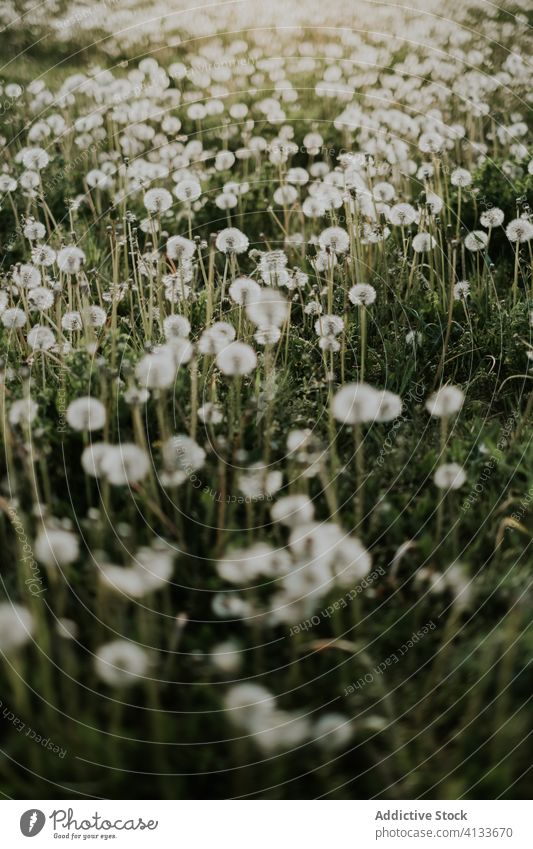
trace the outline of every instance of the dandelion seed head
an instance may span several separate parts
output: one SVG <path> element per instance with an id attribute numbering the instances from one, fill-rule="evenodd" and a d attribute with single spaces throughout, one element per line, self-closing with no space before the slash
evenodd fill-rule
<path id="1" fill-rule="evenodd" d="M 413 237 L 412 246 L 415 253 L 425 253 L 434 249 L 437 243 L 435 239 L 431 234 L 424 232 L 419 232 Z"/>
<path id="2" fill-rule="evenodd" d="M 337 391 L 333 399 L 333 404 L 332 408 L 334 417 L 341 423 L 349 425 L 368 423 L 375 420 L 380 410 L 381 396 L 379 392 L 367 383 L 347 383 Z"/>
<path id="3" fill-rule="evenodd" d="M 99 464 L 101 475 L 110 483 L 115 486 L 124 486 L 137 484 L 147 476 L 150 466 L 150 460 L 145 451 L 134 443 L 123 442 L 119 445 L 111 446 L 103 455 Z"/>
<path id="4" fill-rule="evenodd" d="M 72 563 L 78 559 L 79 553 L 79 540 L 72 532 L 58 528 L 45 526 L 38 534 L 34 544 L 34 551 L 36 559 L 40 562 L 49 567 L 63 567 Z"/>
<path id="5" fill-rule="evenodd" d="M 375 302 L 377 295 L 376 291 L 373 286 L 366 284 L 357 284 L 350 288 L 348 294 L 349 300 L 356 306 L 370 306 Z"/>
<path id="6" fill-rule="evenodd" d="M 26 313 L 22 309 L 15 307 L 11 308 L 8 308 L 3 311 L 1 318 L 3 326 L 8 329 L 19 329 L 25 326 L 27 319 Z"/>
<path id="7" fill-rule="evenodd" d="M 237 341 L 226 344 L 218 353 L 216 359 L 216 364 L 223 374 L 230 376 L 241 376 L 249 374 L 256 368 L 257 362 L 257 356 L 252 347 L 245 343 Z"/>
<path id="8" fill-rule="evenodd" d="M 465 396 L 463 392 L 458 386 L 448 385 L 442 387 L 430 396 L 426 403 L 426 408 L 430 415 L 440 418 L 446 418 L 456 414 L 460 411 L 463 405 Z"/>
<path id="9" fill-rule="evenodd" d="M 33 351 L 44 351 L 48 350 L 54 346 L 56 342 L 56 338 L 54 333 L 49 327 L 40 325 L 34 325 L 28 333 L 27 338 L 28 344 Z"/>
<path id="10" fill-rule="evenodd" d="M 434 483 L 439 489 L 450 490 L 455 490 L 460 488 L 466 481 L 466 475 L 463 468 L 458 463 L 443 464 L 436 469 L 434 476 Z"/>
<path id="11" fill-rule="evenodd" d="M 146 651 L 136 644 L 123 640 L 116 640 L 102 646 L 96 651 L 94 665 L 96 674 L 101 681 L 112 687 L 125 687 L 133 685 L 147 676 L 150 670 L 150 658 Z"/>
<path id="12" fill-rule="evenodd" d="M 28 302 L 31 306 L 40 311 L 43 312 L 51 308 L 54 303 L 54 295 L 53 291 L 45 287 L 39 287 L 32 289 L 28 294 Z"/>
<path id="13" fill-rule="evenodd" d="M 169 210 L 172 205 L 172 196 L 169 191 L 163 188 L 152 188 L 146 192 L 143 199 L 146 210 L 152 214 L 160 214 Z"/>
<path id="14" fill-rule="evenodd" d="M 484 250 L 488 243 L 488 235 L 483 231 L 475 230 L 465 236 L 464 243 L 466 249 L 472 252 L 476 252 Z"/>
<path id="15" fill-rule="evenodd" d="M 0 602 L 0 651 L 9 654 L 19 650 L 32 638 L 35 628 L 34 618 L 27 608 L 21 605 L 8 602 Z"/>
<path id="16" fill-rule="evenodd" d="M 525 243 L 530 241 L 533 237 L 533 224 L 527 218 L 518 218 L 508 222 L 506 229 L 506 235 L 510 242 L 515 243 Z"/>
<path id="17" fill-rule="evenodd" d="M 74 246 L 70 246 L 61 249 L 57 255 L 57 263 L 61 272 L 68 275 L 72 275 L 76 274 L 80 271 L 82 266 L 85 261 L 85 253 L 79 248 Z"/>
<path id="18" fill-rule="evenodd" d="M 104 426 L 106 419 L 106 410 L 104 404 L 97 399 L 89 396 L 85 396 L 74 400 L 68 405 L 66 412 L 66 419 L 68 423 L 74 430 L 81 431 L 88 431 L 99 430 Z"/>
<path id="19" fill-rule="evenodd" d="M 503 211 L 496 207 L 491 207 L 483 212 L 480 217 L 480 222 L 482 226 L 487 228 L 498 227 L 503 224 L 505 216 Z"/>
<path id="20" fill-rule="evenodd" d="M 246 235 L 236 228 L 231 227 L 223 230 L 219 233 L 216 239 L 216 245 L 217 249 L 226 254 L 239 254 L 243 253 L 248 249 L 249 241 Z"/>

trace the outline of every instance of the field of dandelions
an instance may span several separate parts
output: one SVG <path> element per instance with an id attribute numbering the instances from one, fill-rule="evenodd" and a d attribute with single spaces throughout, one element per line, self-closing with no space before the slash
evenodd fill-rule
<path id="1" fill-rule="evenodd" d="M 532 383 L 533 255 L 530 38 L 527 4 L 502 8 L 483 2 L 358 3 L 228 4 L 180 13 L 167 4 L 108 3 L 5 3 L 1 15 L 3 55 L 0 77 L 0 294 L 1 411 L 0 792 L 14 798 L 522 798 L 530 796 L 531 673 L 530 594 L 533 502 Z"/>

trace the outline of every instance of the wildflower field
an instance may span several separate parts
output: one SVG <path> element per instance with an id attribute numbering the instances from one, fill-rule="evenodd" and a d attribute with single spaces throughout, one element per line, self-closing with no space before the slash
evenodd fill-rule
<path id="1" fill-rule="evenodd" d="M 0 792 L 7 798 L 493 799 L 530 797 L 531 651 L 533 344 L 533 176 L 530 3 L 343 0 L 260 4 L 254 0 L 191 7 L 191 3 L 9 1 L 0 10 L 2 57 L 0 77 L 0 544 Z"/>

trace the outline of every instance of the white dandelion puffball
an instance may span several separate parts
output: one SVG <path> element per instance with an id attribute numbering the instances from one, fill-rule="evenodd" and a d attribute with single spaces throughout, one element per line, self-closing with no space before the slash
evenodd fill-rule
<path id="1" fill-rule="evenodd" d="M 334 751 L 339 750 L 347 746 L 353 735 L 353 727 L 349 719 L 345 716 L 341 714 L 331 712 L 321 716 L 314 725 L 313 730 L 313 737 L 318 746 L 327 751 Z"/>
<path id="2" fill-rule="evenodd" d="M 174 314 L 166 317 L 163 322 L 163 330 L 166 339 L 181 338 L 186 338 L 189 336 L 191 329 L 191 325 L 189 321 L 185 316 Z"/>
<path id="3" fill-rule="evenodd" d="M 194 348 L 190 341 L 186 338 L 179 336 L 172 336 L 165 345 L 161 347 L 160 353 L 164 355 L 168 354 L 173 361 L 176 369 L 180 368 L 190 362 L 194 353 Z"/>
<path id="4" fill-rule="evenodd" d="M 434 483 L 439 489 L 450 490 L 455 490 L 460 488 L 466 481 L 466 474 L 461 466 L 456 463 L 450 463 L 439 466 L 435 472 L 434 477 Z"/>
<path id="5" fill-rule="evenodd" d="M 441 213 L 444 203 L 443 199 L 439 196 L 433 192 L 427 191 L 426 194 L 426 206 L 429 210 L 431 215 L 437 216 Z"/>
<path id="6" fill-rule="evenodd" d="M 179 434 L 172 437 L 165 442 L 162 448 L 163 462 L 167 471 L 183 473 L 180 483 L 189 475 L 203 466 L 206 458 L 206 453 L 202 447 L 198 445 L 194 439 L 185 434 Z"/>
<path id="7" fill-rule="evenodd" d="M 452 185 L 459 188 L 463 188 L 467 187 L 472 184 L 473 180 L 471 173 L 465 169 L 461 168 L 457 168 L 452 172 L 450 177 L 450 181 Z"/>
<path id="8" fill-rule="evenodd" d="M 29 303 L 38 310 L 42 312 L 50 308 L 54 303 L 54 293 L 50 289 L 40 286 L 29 291 L 28 298 Z M 64 327 L 63 323 L 65 316 L 62 317 L 62 327 Z"/>
<path id="9" fill-rule="evenodd" d="M 483 231 L 476 230 L 467 234 L 464 240 L 464 244 L 466 249 L 474 253 L 486 249 L 488 242 L 488 235 Z"/>
<path id="10" fill-rule="evenodd" d="M 421 253 L 428 252 L 433 249 L 434 249 L 437 243 L 434 237 L 430 234 L 426 232 L 419 232 L 414 237 L 412 241 L 412 246 L 415 253 Z"/>
<path id="11" fill-rule="evenodd" d="M 350 242 L 348 233 L 343 229 L 339 227 L 329 227 L 322 231 L 319 237 L 319 241 L 320 247 L 324 250 L 328 249 L 333 252 L 342 254 L 348 251 Z"/>
<path id="12" fill-rule="evenodd" d="M 28 345 L 35 351 L 44 351 L 48 350 L 54 346 L 56 342 L 55 336 L 52 330 L 48 327 L 39 325 L 35 325 L 28 333 L 27 338 Z"/>
<path id="13" fill-rule="evenodd" d="M 170 552 L 160 551 L 145 547 L 137 551 L 132 566 L 126 567 L 105 563 L 99 566 L 99 579 L 110 589 L 119 594 L 123 594 L 136 598 L 140 598 L 149 593 L 157 591 L 166 585 L 171 579 L 173 567 L 173 558 Z"/>
<path id="14" fill-rule="evenodd" d="M 218 673 L 225 675 L 232 675 L 238 672 L 242 665 L 243 657 L 243 653 L 238 643 L 234 640 L 228 640 L 214 646 L 209 653 L 209 660 L 211 664 Z"/>
<path id="15" fill-rule="evenodd" d="M 233 165 L 235 161 L 235 156 L 231 151 L 227 150 L 221 150 L 216 154 L 215 161 L 215 169 L 218 171 L 222 171 L 229 170 Z"/>
<path id="16" fill-rule="evenodd" d="M 252 715 L 268 716 L 273 711 L 276 706 L 275 698 L 268 690 L 261 685 L 250 682 L 234 685 L 228 692 L 224 700 L 224 704 L 225 710 L 229 712 L 231 720 L 240 723 L 247 720 Z"/>
<path id="17" fill-rule="evenodd" d="M 465 399 L 464 393 L 459 387 L 448 385 L 441 388 L 432 394 L 426 402 L 426 408 L 430 415 L 440 418 L 446 418 L 456 414 L 461 410 Z"/>
<path id="18" fill-rule="evenodd" d="M 320 198 L 308 196 L 305 199 L 302 205 L 302 211 L 305 217 L 310 218 L 320 218 L 326 214 L 326 207 L 324 203 Z"/>
<path id="19" fill-rule="evenodd" d="M 10 193 L 15 191 L 17 187 L 17 181 L 7 174 L 2 174 L 0 177 L 0 192 L 5 193 Z"/>
<path id="20" fill-rule="evenodd" d="M 333 414 L 336 420 L 344 424 L 351 425 L 373 422 L 380 415 L 381 393 L 371 386 L 365 383 L 349 383 L 339 389 L 333 399 Z"/>
<path id="21" fill-rule="evenodd" d="M 27 320 L 26 312 L 19 308 L 15 307 L 13 308 L 9 308 L 4 310 L 1 317 L 3 326 L 8 329 L 20 329 L 26 324 Z"/>
<path id="22" fill-rule="evenodd" d="M 168 352 L 163 353 L 150 353 L 145 355 L 138 363 L 135 370 L 136 377 L 140 386 L 149 389 L 165 389 L 171 387 L 174 383 L 176 375 L 176 365 L 173 356 Z"/>
<path id="23" fill-rule="evenodd" d="M 52 248 L 47 245 L 37 245 L 32 251 L 31 257 L 34 264 L 43 267 L 51 267 L 56 260 L 56 253 Z"/>
<path id="24" fill-rule="evenodd" d="M 107 315 L 106 311 L 102 308 L 96 305 L 92 305 L 88 307 L 87 314 L 89 322 L 93 328 L 101 328 L 105 324 L 107 319 Z"/>
<path id="25" fill-rule="evenodd" d="M 83 326 L 83 321 L 79 311 L 68 311 L 62 317 L 61 322 L 61 326 L 64 331 L 69 333 L 81 330 Z"/>
<path id="26" fill-rule="evenodd" d="M 287 496 L 278 500 L 271 509 L 271 517 L 274 522 L 278 522 L 289 527 L 305 524 L 313 520 L 314 514 L 314 507 L 309 498 L 305 495 L 296 495 L 292 496 Z"/>
<path id="27" fill-rule="evenodd" d="M 168 210 L 172 205 L 172 196 L 169 191 L 163 188 L 154 188 L 147 191 L 143 199 L 144 205 L 147 211 L 152 214 L 159 214 Z"/>
<path id="28" fill-rule="evenodd" d="M 143 480 L 148 473 L 150 466 L 150 460 L 145 451 L 134 443 L 123 443 L 112 447 L 105 453 L 100 462 L 100 469 L 103 476 L 114 486 L 133 485 Z"/>
<path id="29" fill-rule="evenodd" d="M 70 531 L 45 526 L 39 533 L 35 541 L 34 548 L 35 557 L 39 561 L 50 567 L 69 565 L 77 559 L 79 554 L 79 542 L 77 537 Z"/>
<path id="30" fill-rule="evenodd" d="M 244 306 L 249 302 L 251 302 L 256 299 L 261 291 L 261 287 L 256 281 L 251 278 L 243 277 L 237 277 L 231 284 L 228 291 L 229 296 L 234 302 L 240 306 Z"/>
<path id="31" fill-rule="evenodd" d="M 470 293 L 470 284 L 466 281 L 461 281 L 453 285 L 453 293 L 454 299 L 460 301 L 460 300 L 464 301 Z"/>
<path id="32" fill-rule="evenodd" d="M 223 374 L 230 376 L 238 376 L 250 374 L 256 368 L 257 362 L 257 356 L 252 347 L 245 343 L 237 341 L 228 344 L 220 350 L 216 357 L 216 364 Z"/>
<path id="33" fill-rule="evenodd" d="M 411 204 L 405 203 L 400 203 L 391 207 L 388 214 L 389 222 L 395 226 L 407 227 L 418 221 L 419 215 L 416 210 Z"/>
<path id="34" fill-rule="evenodd" d="M 238 204 L 238 199 L 235 194 L 229 193 L 222 193 L 215 198 L 215 203 L 218 208 L 222 210 L 227 210 L 235 208 Z"/>
<path id="35" fill-rule="evenodd" d="M 178 200 L 185 202 L 192 203 L 200 197 L 202 192 L 200 184 L 195 180 L 191 179 L 187 179 L 179 182 L 174 189 L 174 193 Z"/>
<path id="36" fill-rule="evenodd" d="M 288 315 L 289 305 L 285 297 L 279 290 L 270 287 L 266 289 L 260 289 L 252 296 L 248 298 L 246 305 L 246 315 L 256 326 L 262 329 L 278 328 L 284 323 Z"/>
<path id="37" fill-rule="evenodd" d="M 13 273 L 13 279 L 18 285 L 28 289 L 33 289 L 40 285 L 41 281 L 41 273 L 37 267 L 29 263 L 23 263 Z"/>
<path id="38" fill-rule="evenodd" d="M 339 316 L 331 314 L 332 315 L 321 315 L 314 325 L 315 332 L 318 336 L 329 337 L 334 337 L 340 335 L 344 329 L 344 320 Z"/>
<path id="39" fill-rule="evenodd" d="M 107 563 L 99 564 L 99 569 L 98 576 L 101 583 L 110 591 L 132 598 L 142 598 L 146 593 L 146 588 L 144 583 L 142 570 L 137 569 L 134 567 L 125 567 Z"/>
<path id="40" fill-rule="evenodd" d="M 106 455 L 113 447 L 109 443 L 101 442 L 91 442 L 84 450 L 81 457 L 81 461 L 82 467 L 87 474 L 93 477 L 97 478 L 103 475 L 102 467 L 102 463 Z"/>
<path id="41" fill-rule="evenodd" d="M 85 255 L 83 251 L 75 246 L 70 246 L 61 249 L 57 255 L 57 264 L 61 272 L 67 275 L 73 275 L 79 272 L 85 260 Z"/>
<path id="42" fill-rule="evenodd" d="M 533 237 L 533 224 L 528 219 L 522 218 L 518 218 L 508 222 L 506 229 L 506 235 L 511 242 L 518 243 L 524 243 L 530 241 Z"/>
<path id="43" fill-rule="evenodd" d="M 221 408 L 213 402 L 207 402 L 198 409 L 198 416 L 201 421 L 207 424 L 214 425 L 221 424 L 224 419 L 224 414 Z"/>
<path id="44" fill-rule="evenodd" d="M 483 212 L 480 217 L 480 222 L 482 226 L 487 228 L 498 227 L 502 225 L 505 217 L 504 212 L 500 208 L 492 207 Z"/>
<path id="45" fill-rule="evenodd" d="M 402 411 L 402 399 L 396 394 L 387 390 L 382 390 L 378 392 L 380 396 L 378 413 L 376 417 L 376 421 L 381 422 L 385 422 L 392 421 L 398 417 Z"/>
<path id="46" fill-rule="evenodd" d="M 102 402 L 89 396 L 85 396 L 72 401 L 68 406 L 66 412 L 66 419 L 68 423 L 74 430 L 81 431 L 94 431 L 102 428 L 106 421 L 106 409 Z"/>
<path id="47" fill-rule="evenodd" d="M 419 141 L 419 149 L 423 152 L 436 154 L 444 147 L 445 141 L 443 137 L 436 132 L 426 132 L 421 134 Z"/>
<path id="48" fill-rule="evenodd" d="M 246 235 L 236 228 L 231 227 L 223 230 L 219 233 L 216 239 L 216 245 L 217 249 L 226 254 L 239 254 L 244 252 L 248 249 L 249 241 Z"/>
<path id="49" fill-rule="evenodd" d="M 22 648 L 30 639 L 34 631 L 34 622 L 33 617 L 28 609 L 18 604 L 13 604 L 9 602 L 0 602 L 0 651 L 8 654 Z"/>
<path id="50" fill-rule="evenodd" d="M 280 206 L 289 206 L 296 202 L 298 198 L 298 191 L 293 185 L 284 185 L 276 189 L 273 195 L 274 203 Z"/>
<path id="51" fill-rule="evenodd" d="M 29 397 L 28 397 L 14 401 L 9 410 L 8 417 L 9 423 L 13 426 L 30 425 L 34 420 L 38 413 L 38 406 L 36 402 Z"/>
<path id="52" fill-rule="evenodd" d="M 166 243 L 166 252 L 170 259 L 182 261 L 190 260 L 193 257 L 196 250 L 196 246 L 194 242 L 182 236 L 171 236 Z"/>
<path id="53" fill-rule="evenodd" d="M 116 640 L 100 647 L 95 654 L 95 671 L 99 678 L 105 683 L 111 686 L 122 687 L 133 685 L 148 674 L 150 667 L 150 658 L 146 651 L 136 644 L 123 640 Z"/>
<path id="54" fill-rule="evenodd" d="M 50 163 L 50 158 L 46 151 L 41 148 L 36 147 L 32 148 L 26 148 L 23 153 L 22 160 L 24 167 L 30 171 L 39 171 L 44 169 Z"/>
<path id="55" fill-rule="evenodd" d="M 349 300 L 356 306 L 369 306 L 375 302 L 377 295 L 375 288 L 368 284 L 357 284 L 350 288 L 348 294 Z"/>
<path id="56" fill-rule="evenodd" d="M 253 464 L 240 474 L 238 478 L 238 487 L 240 492 L 247 497 L 251 499 L 258 499 L 271 496 L 281 488 L 283 481 L 283 473 L 274 470 L 270 471 L 261 461 Z"/>

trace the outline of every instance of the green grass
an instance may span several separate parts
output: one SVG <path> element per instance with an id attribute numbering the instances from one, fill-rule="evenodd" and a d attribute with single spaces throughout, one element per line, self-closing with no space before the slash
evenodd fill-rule
<path id="1" fill-rule="evenodd" d="M 183 122 L 177 135 L 211 150 L 241 148 L 253 134 L 272 140 L 283 124 L 293 126 L 298 152 L 279 168 L 264 155 L 240 161 L 220 175 L 209 159 L 192 167 L 201 175 L 204 203 L 191 217 L 197 247 L 191 299 L 174 306 L 164 299 L 163 275 L 172 271 L 161 232 L 155 240 L 136 226 L 146 215 L 141 188 L 120 199 L 96 188 L 69 220 L 67 201 L 87 192 L 84 177 L 119 146 L 124 127 L 107 107 L 103 137 L 81 155 L 70 134 L 42 145 L 53 155 L 36 198 L 4 195 L 0 215 L 2 288 L 16 305 L 10 268 L 31 256 L 17 222 L 32 214 L 49 228 L 45 240 L 55 249 L 76 242 L 86 254 L 82 271 L 68 280 L 54 265 L 50 273 L 63 287 L 55 305 L 16 334 L 2 327 L 2 489 L 0 499 L 3 596 L 31 610 L 34 637 L 1 664 L 0 789 L 9 798 L 188 798 L 248 796 L 266 798 L 528 798 L 532 636 L 528 629 L 533 478 L 531 375 L 527 358 L 533 278 L 529 242 L 519 247 L 517 298 L 511 291 L 516 259 L 504 227 L 533 201 L 528 162 L 506 142 L 494 144 L 492 119 L 471 117 L 452 94 L 441 106 L 444 123 L 465 122 L 468 139 L 488 145 L 484 162 L 467 143 L 432 159 L 441 171 L 425 187 L 446 195 L 442 213 L 428 224 L 439 245 L 418 266 L 410 243 L 418 228 L 393 227 L 384 243 L 352 246 L 354 261 L 341 258 L 332 278 L 332 312 L 345 319 L 341 351 L 324 355 L 304 303 L 317 298 L 327 312 L 328 273 L 316 274 L 314 238 L 330 225 L 351 229 L 345 206 L 305 221 L 305 247 L 287 245 L 284 234 L 303 232 L 300 201 L 285 210 L 271 198 L 290 167 L 310 168 L 316 158 L 335 169 L 341 148 L 360 150 L 359 131 L 333 126 L 345 104 L 314 94 L 319 72 L 293 72 L 287 59 L 288 74 L 301 94 L 280 123 L 264 121 L 256 102 L 272 95 L 271 81 L 243 91 L 238 77 L 224 104 L 246 102 L 257 123 L 251 129 L 225 115 L 198 122 L 187 117 L 186 105 L 169 110 Z M 220 557 L 262 541 L 285 551 L 291 529 L 272 520 L 269 509 L 286 494 L 308 494 L 318 522 L 330 521 L 359 538 L 382 573 L 377 581 L 330 617 L 321 613 L 344 597 L 348 588 L 333 584 L 308 613 L 295 605 L 292 626 L 317 614 L 320 623 L 291 637 L 291 624 L 243 617 L 220 618 L 211 608 L 214 594 L 233 590 L 215 568 Z M 258 368 L 235 383 L 195 347 L 193 363 L 177 369 L 176 381 L 139 408 L 141 434 L 125 392 L 145 351 L 164 342 L 162 320 L 171 310 L 188 316 L 194 346 L 207 325 L 211 299 L 213 320 L 224 319 L 258 352 Z M 241 275 L 260 277 L 254 252 L 285 248 L 290 268 L 306 271 L 310 281 L 291 304 L 291 319 L 269 352 L 254 341 L 252 325 L 227 298 L 222 302 L 222 281 Z M 86 475 L 79 460 L 88 441 L 147 443 L 159 474 L 162 442 L 169 433 L 190 433 L 206 451 L 206 463 L 178 487 L 164 486 L 149 474 L 129 488 Z M 351 722 L 350 739 L 338 748 L 322 747 L 311 730 L 301 743 L 269 749 L 224 711 L 224 700 L 235 681 L 255 682 L 275 694 L 280 710 L 308 716 L 311 729 L 319 717 L 337 712 Z M 31 96 L 26 86 L 58 61 L 58 68 L 43 77 L 54 94 L 69 75 L 104 59 L 92 49 L 77 54 L 78 44 L 32 46 L 31 35 L 16 33 L 12 55 L 27 47 L 24 59 L 14 59 L 4 80 L 25 86 L 24 98 L 2 115 L 6 171 L 19 178 L 23 169 L 14 156 L 27 142 Z M 375 286 L 378 300 L 367 309 L 365 382 L 398 394 L 405 402 L 399 419 L 364 427 L 355 459 L 353 432 L 330 417 L 331 398 L 341 384 L 361 379 L 361 322 L 346 293 L 361 279 Z M 171 582 L 135 601 L 102 587 L 98 563 L 128 565 L 134 553 L 163 537 L 176 552 Z M 80 540 L 80 555 L 61 569 L 38 562 L 43 595 L 32 596 L 25 585 L 24 543 L 33 551 L 43 525 L 39 505 L 48 528 L 61 522 Z M 151 670 L 131 687 L 109 686 L 95 669 L 94 652 L 118 637 L 150 648 Z M 72 333 L 72 350 L 32 351 L 26 339 L 30 326 L 45 322 L 63 342 L 60 319 L 67 309 L 84 311 L 89 302 L 107 310 L 105 327 Z M 284 476 L 281 493 L 239 504 L 239 468 L 266 460 Z M 90 434 L 58 428 L 66 404 L 86 394 L 102 400 L 107 411 L 105 428 Z M 466 401 L 459 415 L 450 419 L 444 452 L 439 421 L 424 409 L 429 394 L 444 383 L 462 387 Z M 285 448 L 289 432 L 310 427 L 322 454 L 320 474 L 306 478 Z M 505 212 L 505 226 L 493 230 L 488 250 L 470 254 L 463 242 L 489 204 Z M 235 267 L 215 248 L 214 235 L 230 224 L 247 233 L 251 250 L 238 256 Z M 423 183 L 394 169 L 370 182 L 391 181 L 400 200 L 423 206 Z M 458 462 L 468 477 L 461 489 L 444 497 L 432 482 L 435 469 L 443 462 Z M 497 123 L 511 124 L 525 90 L 519 80 L 509 95 L 495 90 L 490 104 Z M 227 639 L 242 648 L 241 666 L 233 675 L 218 671 L 211 653 Z M 233 180 L 251 184 L 229 216 L 213 203 L 223 184 Z M 6 718 L 8 711 L 68 752 L 62 759 L 30 740 Z M 187 210 L 177 200 L 160 221 L 167 235 L 188 235 Z M 267 582 L 237 593 L 261 612 L 270 609 L 277 586 Z M 29 395 L 39 406 L 29 429 L 8 421 L 13 402 Z M 96 106 L 88 95 L 77 93 L 71 104 L 48 107 L 71 123 Z M 224 421 L 213 429 L 196 420 L 196 407 L 216 396 Z M 472 171 L 473 184 L 462 196 L 457 241 L 458 192 L 448 177 L 458 165 Z M 430 621 L 436 626 L 381 674 L 371 673 Z M 302 150 L 304 136 L 312 129 L 321 132 L 329 152 L 314 158 Z M 205 46 L 195 41 L 190 48 L 156 55 L 162 66 L 189 59 Z M 135 153 L 115 156 L 122 167 L 161 150 L 148 141 Z M 442 577 L 457 560 L 469 600 Z M 158 251 L 152 279 L 138 275 L 143 252 Z M 469 298 L 449 304 L 451 283 L 469 280 Z M 101 293 L 128 284 L 115 312 Z M 57 633 L 57 618 L 76 622 L 75 641 Z M 164 98 L 149 92 L 158 109 L 145 123 L 158 129 Z M 399 65 L 411 49 L 389 49 L 386 66 Z M 298 39 L 288 34 L 279 55 L 295 56 Z M 367 109 L 371 87 L 359 89 L 353 99 Z M 364 494 L 354 495 L 364 454 Z M 323 33 L 315 36 L 318 51 L 335 40 Z M 416 165 L 428 160 L 408 138 Z M 346 695 L 345 690 L 369 673 L 372 680 Z M 273 372 L 276 392 L 262 407 Z M 410 330 L 421 335 L 415 346 L 405 339 Z M 151 184 L 173 188 L 170 175 Z M 136 64 L 113 70 L 121 78 Z M 365 517 L 356 527 L 357 501 Z M 198 90 L 185 80 L 183 92 Z"/>

